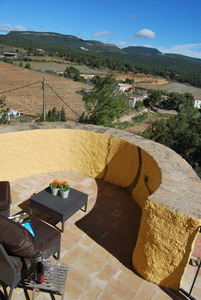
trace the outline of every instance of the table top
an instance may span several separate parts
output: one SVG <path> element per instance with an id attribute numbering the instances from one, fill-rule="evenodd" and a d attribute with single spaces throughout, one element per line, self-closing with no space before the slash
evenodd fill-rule
<path id="1" fill-rule="evenodd" d="M 72 188 L 70 188 L 69 194 L 68 198 L 63 198 L 59 195 L 55 196 L 51 194 L 50 188 L 49 187 L 36 194 L 32 195 L 30 199 L 30 204 L 32 207 L 32 204 L 38 206 L 42 207 L 47 208 L 55 212 L 59 213 L 63 215 L 68 214 L 70 214 L 79 209 L 83 206 L 87 204 L 88 196 L 88 195 Z"/>

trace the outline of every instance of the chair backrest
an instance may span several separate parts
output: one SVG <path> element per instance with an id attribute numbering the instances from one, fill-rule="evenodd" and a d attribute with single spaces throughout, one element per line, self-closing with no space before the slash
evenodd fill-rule
<path id="1" fill-rule="evenodd" d="M 3 215 L 7 217 L 10 215 L 10 208 L 11 198 L 10 187 L 10 183 L 7 181 L 0 181 L 0 215 Z"/>
<path id="2" fill-rule="evenodd" d="M 21 278 L 21 272 L 17 272 L 16 268 L 13 263 L 9 256 L 5 250 L 2 244 L 0 244 L 0 280 L 7 285 L 11 287 L 14 286 L 16 286 Z"/>
<path id="3" fill-rule="evenodd" d="M 0 242 L 4 247 L 4 248 L 8 254 L 8 255 L 17 256 L 25 258 L 30 258 L 34 257 L 38 250 L 37 250 L 34 237 L 31 235 L 29 231 L 20 224 L 8 219 L 4 216 L 0 216 Z"/>

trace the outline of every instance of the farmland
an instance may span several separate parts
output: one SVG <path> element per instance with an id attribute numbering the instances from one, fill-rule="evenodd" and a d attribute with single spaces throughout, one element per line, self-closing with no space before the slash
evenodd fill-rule
<path id="1" fill-rule="evenodd" d="M 103 70 L 92 69 L 84 65 L 78 65 L 80 64 L 73 65 L 72 63 L 68 63 L 60 61 L 57 62 L 53 61 L 29 61 L 32 70 L 39 71 L 45 72 L 49 71 L 58 72 L 64 72 L 67 67 L 74 66 L 80 71 L 80 73 L 88 74 L 92 74 L 96 75 L 97 74 L 102 75 L 100 74 L 104 75 L 109 71 Z M 16 60 L 15 65 L 19 65 L 20 62 Z M 23 62 L 23 66 L 25 66 L 26 62 Z"/>
<path id="2" fill-rule="evenodd" d="M 37 84 L 24 88 L 20 89 L 4 94 L 6 97 L 6 105 L 10 108 L 18 111 L 25 114 L 34 115 L 38 115 L 42 113 L 43 104 L 42 99 L 43 94 L 41 81 L 42 81 L 44 75 L 46 81 L 73 110 L 79 115 L 83 112 L 84 108 L 81 94 L 79 94 L 80 90 L 87 87 L 87 85 L 82 83 L 77 82 L 61 77 L 53 76 L 39 72 L 22 68 L 17 67 L 6 63 L 0 62 L 0 92 L 6 91 L 37 82 Z M 65 108 L 66 114 L 68 119 L 77 119 L 77 115 L 64 104 L 54 93 L 46 84 L 45 93 L 45 102 L 46 112 L 54 106 L 60 110 L 63 104 Z"/>
<path id="3" fill-rule="evenodd" d="M 190 85 L 180 83 L 176 82 L 174 82 L 167 84 L 163 85 L 159 85 L 153 86 L 154 89 L 158 89 L 168 93 L 173 92 L 183 93 L 187 92 L 192 94 L 195 98 L 196 99 L 201 99 L 201 88 L 194 87 Z"/>

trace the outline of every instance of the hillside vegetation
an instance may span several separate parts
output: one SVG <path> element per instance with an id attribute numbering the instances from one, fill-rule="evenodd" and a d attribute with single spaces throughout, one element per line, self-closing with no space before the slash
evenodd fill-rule
<path id="1" fill-rule="evenodd" d="M 8 45 L 25 49 L 28 53 L 37 54 L 37 49 L 43 49 L 47 55 L 64 58 L 66 61 L 73 62 L 95 68 L 108 68 L 111 70 L 117 70 L 125 72 L 130 72 L 150 74 L 162 76 L 168 79 L 184 83 L 189 83 L 194 86 L 201 87 L 201 60 L 180 55 L 168 54 L 163 54 L 156 49 L 144 47 L 129 47 L 121 49 L 114 45 L 106 44 L 96 41 L 83 40 L 71 35 L 64 35 L 56 33 L 38 32 L 24 31 L 26 32 L 11 32 L 6 35 L 0 35 L 0 45 Z"/>

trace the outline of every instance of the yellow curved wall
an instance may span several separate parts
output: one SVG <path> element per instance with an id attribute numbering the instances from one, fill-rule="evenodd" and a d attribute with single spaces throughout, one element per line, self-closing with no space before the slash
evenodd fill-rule
<path id="1" fill-rule="evenodd" d="M 190 254 L 192 250 L 194 239 L 198 232 L 197 229 L 200 224 L 198 220 L 183 214 L 175 212 L 167 208 L 161 206 L 151 201 L 146 201 L 142 216 L 141 224 L 137 242 L 133 255 L 133 264 L 135 268 L 142 276 L 148 280 L 163 286 L 174 289 L 180 289 L 182 278 L 186 267 L 188 263 Z"/>
<path id="2" fill-rule="evenodd" d="M 137 175 L 139 164 L 138 148 L 133 144 L 118 138 L 101 134 L 80 130 L 56 129 L 50 130 L 40 130 L 15 132 L 0 135 L 0 153 L 1 159 L 0 180 L 11 180 L 45 172 L 62 171 L 76 171 L 97 178 L 102 178 L 107 181 L 123 187 L 130 187 Z M 158 177 L 155 173 L 152 181 L 157 182 L 153 186 L 158 187 L 160 180 L 160 172 L 155 161 L 149 156 L 158 172 Z M 148 155 L 143 152 L 145 157 L 144 167 L 141 165 L 140 174 L 143 174 L 143 169 L 148 162 Z M 143 181 L 140 186 L 142 189 Z M 151 176 L 152 170 L 149 171 Z"/>
<path id="3" fill-rule="evenodd" d="M 151 200 L 150 195 L 161 195 L 157 190 L 161 184 L 162 176 L 160 168 L 153 157 L 132 142 L 109 135 L 96 133 L 84 130 L 66 129 L 46 129 L 44 130 L 34 130 L 15 132 L 0 134 L 0 155 L 1 159 L 0 176 L 0 180 L 11 180 L 45 172 L 62 171 L 76 171 L 96 178 L 100 178 L 117 185 L 129 189 L 133 197 L 141 207 L 143 212 L 138 239 L 133 256 L 133 264 L 136 269 L 144 278 L 161 285 L 173 288 L 178 288 L 181 282 L 182 276 L 190 254 L 193 240 L 195 236 L 199 221 L 188 216 L 170 210 L 158 204 Z"/>

